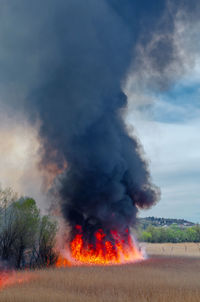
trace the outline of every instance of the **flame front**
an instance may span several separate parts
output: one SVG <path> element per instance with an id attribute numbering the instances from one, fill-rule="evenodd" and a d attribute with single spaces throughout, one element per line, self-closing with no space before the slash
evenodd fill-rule
<path id="1" fill-rule="evenodd" d="M 138 249 L 128 230 L 126 232 L 125 236 L 120 235 L 117 231 L 111 230 L 109 235 L 109 239 L 108 241 L 107 236 L 102 229 L 98 229 L 94 234 L 94 238 L 93 243 L 89 243 L 84 239 L 84 235 L 82 231 L 82 227 L 77 225 L 75 234 L 73 239 L 70 244 L 70 252 L 72 260 L 71 264 L 82 265 L 80 264 L 91 265 L 109 265 L 131 263 L 144 259 L 142 252 Z M 57 264 L 58 267 L 70 265 L 68 260 L 65 264 L 65 260 L 59 257 Z"/>

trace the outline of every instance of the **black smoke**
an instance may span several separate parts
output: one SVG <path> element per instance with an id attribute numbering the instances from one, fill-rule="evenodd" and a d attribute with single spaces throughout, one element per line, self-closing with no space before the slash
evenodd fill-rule
<path id="1" fill-rule="evenodd" d="M 71 10 L 67 17 L 57 18 L 55 23 L 55 45 L 59 47 L 59 52 L 56 56 L 55 66 L 50 66 L 49 75 L 46 74 L 45 82 L 31 97 L 32 102 L 40 112 L 40 117 L 42 124 L 40 135 L 44 140 L 44 164 L 53 158 L 48 157 L 56 151 L 56 160 L 58 164 L 62 163 L 62 159 L 66 159 L 68 167 L 61 180 L 60 194 L 62 201 L 63 214 L 73 229 L 79 223 L 84 229 L 84 233 L 89 236 L 99 228 L 106 230 L 115 229 L 122 233 L 134 223 L 136 219 L 137 207 L 146 208 L 151 206 L 157 201 L 159 196 L 157 188 L 152 185 L 146 163 L 140 153 L 140 147 L 136 139 L 129 135 L 122 117 L 123 110 L 127 104 L 127 99 L 121 88 L 123 79 L 130 64 L 134 50 L 133 46 L 138 34 L 134 29 L 136 20 L 129 18 L 125 12 L 119 12 L 111 2 L 87 1 L 88 2 L 67 1 L 66 10 Z M 139 18 L 135 12 L 136 8 L 140 15 L 140 9 L 130 4 L 129 10 L 135 14 L 135 18 Z"/>
<path id="2" fill-rule="evenodd" d="M 143 157 L 140 144 L 136 138 L 129 134 L 123 119 L 123 111 L 127 105 L 127 98 L 122 89 L 129 68 L 134 60 L 136 46 L 138 41 L 144 45 L 150 40 L 154 31 L 159 27 L 162 32 L 170 33 L 174 26 L 172 14 L 166 14 L 168 1 L 130 0 L 62 0 L 25 1 L 3 0 L 2 5 L 0 38 L 6 51 L 0 60 L 1 67 L 0 84 L 2 97 L 7 101 L 12 97 L 12 106 L 24 110 L 32 123 L 39 119 L 41 125 L 39 134 L 43 148 L 42 155 L 42 164 L 44 168 L 53 162 L 60 169 L 64 168 L 64 162 L 67 161 L 67 168 L 60 179 L 58 189 L 64 216 L 72 228 L 78 223 L 91 234 L 100 227 L 106 230 L 115 229 L 122 233 L 135 223 L 138 208 L 149 208 L 159 200 L 159 189 L 152 184 L 147 164 Z M 168 40 L 157 45 L 152 55 L 155 67 L 161 72 L 174 57 L 172 41 Z"/>

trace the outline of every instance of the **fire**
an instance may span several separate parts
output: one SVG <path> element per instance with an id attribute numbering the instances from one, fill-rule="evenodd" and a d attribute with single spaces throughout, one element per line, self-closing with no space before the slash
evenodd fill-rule
<path id="1" fill-rule="evenodd" d="M 117 231 L 111 230 L 108 237 L 102 229 L 98 229 L 94 234 L 94 238 L 93 243 L 89 243 L 84 240 L 84 235 L 81 226 L 77 225 L 75 229 L 76 233 L 73 239 L 70 244 L 70 251 L 72 260 L 72 264 L 76 264 L 95 265 L 114 265 L 119 264 L 132 263 L 144 259 L 142 252 L 137 248 L 128 230 L 124 236 L 120 235 Z M 69 261 L 65 263 L 61 256 L 57 263 L 57 267 L 66 266 Z"/>
<path id="2" fill-rule="evenodd" d="M 60 268 L 63 267 L 71 266 L 71 262 L 62 256 L 60 255 L 57 260 L 56 265 L 56 267 Z"/>
<path id="3" fill-rule="evenodd" d="M 6 287 L 17 284 L 21 284 L 27 282 L 29 282 L 32 277 L 30 274 L 24 274 L 26 273 L 21 274 L 9 271 L 1 271 L 0 274 L 0 290 L 5 288 Z"/>

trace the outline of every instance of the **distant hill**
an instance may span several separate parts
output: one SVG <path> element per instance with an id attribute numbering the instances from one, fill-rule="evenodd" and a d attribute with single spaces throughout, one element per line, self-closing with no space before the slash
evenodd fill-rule
<path id="1" fill-rule="evenodd" d="M 178 225 L 178 226 L 183 228 L 186 227 L 190 227 L 195 225 L 195 224 L 189 221 L 182 219 L 163 218 L 161 218 L 155 217 L 151 216 L 153 217 L 138 218 L 138 224 L 142 227 L 140 228 L 145 229 L 150 225 L 157 227 L 168 227 L 174 224 Z"/>

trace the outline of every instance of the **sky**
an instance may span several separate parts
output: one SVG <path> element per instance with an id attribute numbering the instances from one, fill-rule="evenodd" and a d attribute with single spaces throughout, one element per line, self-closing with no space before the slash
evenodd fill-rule
<path id="1" fill-rule="evenodd" d="M 195 222 L 199 222 L 200 218 L 199 202 L 200 190 L 199 184 L 200 180 L 200 156 L 199 149 L 200 145 L 199 141 L 200 123 L 200 119 L 196 114 L 197 108 L 187 108 L 187 104 L 174 105 L 171 99 L 163 99 L 160 95 L 160 99 L 146 111 L 139 112 L 137 117 L 130 114 L 129 119 L 129 123 L 134 126 L 145 152 L 145 157 L 149 162 L 150 170 L 152 174 L 153 181 L 161 188 L 161 201 L 150 210 L 141 212 L 141 216 L 151 216 L 179 218 L 184 218 Z M 194 96 L 188 96 L 188 100 Z M 198 90 L 196 96 L 198 98 Z"/>
<path id="2" fill-rule="evenodd" d="M 167 89 L 160 91 L 148 87 L 148 83 L 145 83 L 151 74 L 151 69 L 144 74 L 142 79 L 138 71 L 130 75 L 128 82 L 127 80 L 126 90 L 129 97 L 129 106 L 126 119 L 128 124 L 134 127 L 134 131 L 138 136 L 144 149 L 145 157 L 148 161 L 153 180 L 161 189 L 161 199 L 159 203 L 149 210 L 140 212 L 140 216 L 153 216 L 162 217 L 183 218 L 195 222 L 200 222 L 200 142 L 199 138 L 200 128 L 200 43 L 199 37 L 200 22 L 191 23 L 184 23 L 179 15 L 176 24 L 176 29 L 173 35 L 174 39 L 177 43 L 178 55 L 184 57 L 184 72 L 177 74 L 177 70 L 169 72 L 173 80 Z M 140 87 L 139 81 L 143 82 L 142 87 Z M 135 93 L 135 87 L 139 87 Z M 148 65 L 148 55 L 146 59 Z"/>
<path id="3" fill-rule="evenodd" d="M 200 25 L 198 18 L 188 18 L 187 12 L 180 9 L 173 17 L 175 24 L 174 30 L 163 32 L 156 30 L 149 40 L 145 44 L 138 42 L 134 56 L 136 58 L 130 67 L 122 84 L 128 99 L 128 106 L 123 115 L 130 133 L 136 135 L 144 150 L 144 157 L 148 162 L 153 181 L 161 190 L 161 201 L 149 210 L 140 210 L 140 216 L 151 216 L 175 218 L 183 218 L 195 222 L 200 222 L 200 151 L 200 142 L 199 138 L 200 128 L 200 41 L 199 37 Z M 26 113 L 12 110 L 0 98 L 0 134 L 1 138 L 0 157 L 0 182 L 3 187 L 10 186 L 21 194 L 30 195 L 36 198 L 41 208 L 46 208 L 46 193 L 43 183 L 44 177 L 49 178 L 38 166 L 40 159 L 40 142 L 38 137 L 39 121 L 36 127 L 29 123 Z M 36 50 L 27 61 L 27 66 L 31 67 L 26 69 L 26 63 L 22 68 L 25 72 L 17 80 L 20 84 L 20 94 L 15 89 L 13 83 L 9 84 L 9 98 L 14 99 L 17 92 L 18 98 L 14 106 L 16 106 L 18 100 L 26 89 L 30 81 L 37 82 L 37 69 L 40 64 Z M 5 13 L 4 23 L 0 30 L 0 39 L 3 39 L 5 50 L 1 48 L 0 59 L 4 61 L 9 61 L 9 72 L 14 64 L 21 70 L 21 58 L 20 47 L 15 40 L 11 39 L 16 47 L 17 44 L 16 58 L 13 55 L 12 50 L 8 52 L 6 48 L 10 44 L 9 36 L 11 24 Z M 174 56 L 162 70 L 156 69 L 151 56 L 157 45 L 168 40 L 173 44 Z M 158 60 L 169 61 L 162 54 L 158 53 Z M 28 30 L 23 27 L 18 31 L 26 36 Z M 44 47 L 41 57 L 46 55 Z M 19 63 L 14 61 L 19 56 Z M 166 13 L 169 14 L 170 4 Z M 163 51 L 164 55 L 167 55 L 167 51 Z M 56 171 L 52 168 L 52 175 Z M 54 57 L 54 48 L 51 55 Z M 12 57 L 13 61 L 6 58 Z"/>

